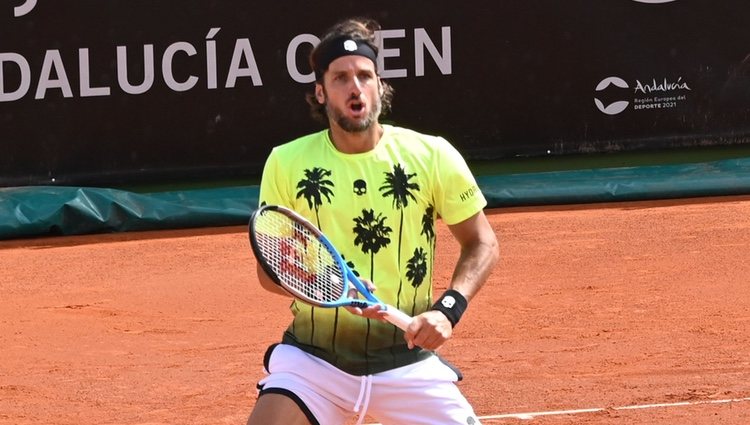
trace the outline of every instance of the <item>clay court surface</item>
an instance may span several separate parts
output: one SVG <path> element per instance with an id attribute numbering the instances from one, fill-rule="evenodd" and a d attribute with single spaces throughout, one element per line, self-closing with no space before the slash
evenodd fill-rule
<path id="1" fill-rule="evenodd" d="M 496 209 L 488 213 L 501 241 L 502 262 L 441 353 L 462 369 L 466 379 L 459 384 L 486 424 L 750 424 L 750 196 L 612 204 Z M 255 266 L 244 227 L 232 227 L 0 241 L 0 424 L 243 424 L 255 400 L 255 382 L 262 376 L 262 356 L 266 346 L 278 340 L 289 319 L 286 299 L 264 293 L 254 281 Z M 455 244 L 440 224 L 438 289 L 443 289 L 457 254 Z"/>

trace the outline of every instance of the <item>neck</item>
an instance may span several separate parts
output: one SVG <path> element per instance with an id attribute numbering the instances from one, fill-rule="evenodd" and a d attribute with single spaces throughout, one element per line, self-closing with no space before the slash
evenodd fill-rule
<path id="1" fill-rule="evenodd" d="M 383 133 L 383 127 L 377 122 L 369 128 L 361 132 L 349 132 L 344 130 L 334 123 L 331 123 L 329 130 L 329 135 L 334 145 L 338 151 L 347 154 L 353 154 L 362 153 L 370 151 L 376 147 Z"/>

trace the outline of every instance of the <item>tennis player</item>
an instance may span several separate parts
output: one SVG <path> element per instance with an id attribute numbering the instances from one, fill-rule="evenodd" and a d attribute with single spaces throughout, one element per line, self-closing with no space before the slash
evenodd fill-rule
<path id="1" fill-rule="evenodd" d="M 265 165 L 260 190 L 261 204 L 277 204 L 291 208 L 315 223 L 342 253 L 346 261 L 383 302 L 394 306 L 416 318 L 405 332 L 385 321 L 378 307 L 326 309 L 291 301 L 292 321 L 280 341 L 269 348 L 263 361 L 267 376 L 258 383 L 259 397 L 247 423 L 251 425 L 344 424 L 358 416 L 360 424 L 367 414 L 384 424 L 434 425 L 479 423 L 474 410 L 455 385 L 462 375 L 435 353 L 450 339 L 469 303 L 480 289 L 500 256 L 497 239 L 482 210 L 487 204 L 462 156 L 445 139 L 378 122 L 382 112 L 390 107 L 393 89 L 378 76 L 377 64 L 376 21 L 349 19 L 332 26 L 312 52 L 309 60 L 316 76 L 314 91 L 308 97 L 313 115 L 323 119 L 328 128 L 274 148 Z M 462 248 L 446 292 L 433 299 L 433 265 L 435 261 L 435 221 L 440 216 Z M 265 275 L 258 266 L 259 282 L 269 291 L 289 296 Z M 421 106 L 430 108 L 437 99 L 419 99 Z"/>

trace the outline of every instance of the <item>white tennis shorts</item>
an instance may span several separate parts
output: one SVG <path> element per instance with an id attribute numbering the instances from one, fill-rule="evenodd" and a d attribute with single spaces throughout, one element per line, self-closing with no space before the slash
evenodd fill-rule
<path id="1" fill-rule="evenodd" d="M 266 377 L 258 383 L 261 396 L 266 393 L 284 394 L 294 400 L 314 425 L 342 425 L 358 414 L 360 424 L 368 414 L 384 425 L 476 425 L 480 424 L 472 408 L 455 384 L 459 377 L 456 371 L 441 361 L 437 355 L 417 363 L 373 375 L 359 376 L 347 374 L 328 363 L 291 345 L 278 344 L 269 348 L 265 361 Z"/>

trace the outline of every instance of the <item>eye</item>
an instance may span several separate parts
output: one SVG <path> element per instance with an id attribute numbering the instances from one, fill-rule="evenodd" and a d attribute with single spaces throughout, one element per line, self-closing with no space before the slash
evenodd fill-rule
<path id="1" fill-rule="evenodd" d="M 346 82 L 346 75 L 341 73 L 337 73 L 332 76 L 332 82 L 334 83 L 341 84 Z"/>

